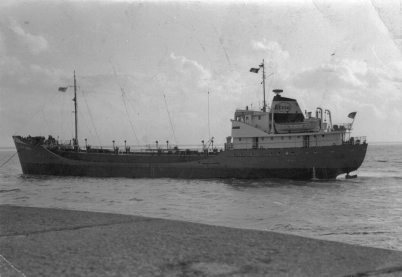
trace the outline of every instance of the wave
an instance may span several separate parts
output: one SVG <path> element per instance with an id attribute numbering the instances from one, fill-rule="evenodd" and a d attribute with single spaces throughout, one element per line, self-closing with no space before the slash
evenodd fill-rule
<path id="1" fill-rule="evenodd" d="M 19 189 L 10 189 L 8 190 L 0 190 L 0 193 L 15 192 L 17 192 L 21 190 Z"/>
<path id="2" fill-rule="evenodd" d="M 317 234 L 321 236 L 339 235 L 363 235 L 380 234 L 386 234 L 395 233 L 393 232 L 380 231 L 376 231 L 370 232 L 365 231 L 361 232 L 347 232 L 331 233 Z"/>

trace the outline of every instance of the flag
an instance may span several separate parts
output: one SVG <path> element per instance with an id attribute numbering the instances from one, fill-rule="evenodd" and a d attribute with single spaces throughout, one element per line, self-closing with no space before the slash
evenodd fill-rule
<path id="1" fill-rule="evenodd" d="M 354 119 L 357 112 L 352 112 L 347 116 L 350 118 Z"/>
<path id="2" fill-rule="evenodd" d="M 259 69 L 260 68 L 252 68 L 251 67 L 250 72 L 258 73 Z"/>
<path id="3" fill-rule="evenodd" d="M 66 92 L 66 91 L 68 87 L 59 87 L 58 91 L 65 92 Z"/>

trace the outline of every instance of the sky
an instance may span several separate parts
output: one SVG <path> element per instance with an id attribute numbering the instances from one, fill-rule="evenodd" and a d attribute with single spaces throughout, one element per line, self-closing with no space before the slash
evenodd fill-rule
<path id="1" fill-rule="evenodd" d="M 284 89 L 283 96 L 297 99 L 302 110 L 315 112 L 317 107 L 330 110 L 333 123 L 351 123 L 348 113 L 356 111 L 353 136 L 367 136 L 367 142 L 391 142 L 402 141 L 402 61 L 401 53 L 402 25 L 402 4 L 397 1 L 322 1 L 49 1 L 34 0 L 30 1 L 2 0 L 0 4 L 0 146 L 13 146 L 12 135 L 51 136 L 64 140 L 74 138 L 74 88 L 68 87 L 66 92 L 57 91 L 60 87 L 74 86 L 74 70 L 77 82 L 78 120 L 78 135 L 81 146 L 85 144 L 108 146 L 115 140 L 116 145 L 146 145 L 155 143 L 184 146 L 198 145 L 214 136 L 214 144 L 223 144 L 226 137 L 231 135 L 231 124 L 236 108 L 261 108 L 263 99 L 261 80 L 263 76 L 248 71 L 265 61 L 267 104 L 271 103 L 274 89 Z"/>

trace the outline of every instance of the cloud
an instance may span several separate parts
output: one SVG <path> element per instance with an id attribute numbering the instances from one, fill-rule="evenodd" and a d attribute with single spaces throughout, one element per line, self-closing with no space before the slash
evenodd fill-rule
<path id="1" fill-rule="evenodd" d="M 36 64 L 30 64 L 29 68 L 31 72 L 32 73 L 36 75 L 41 75 L 41 78 L 46 77 L 47 82 L 51 81 L 56 84 L 61 82 L 59 81 L 67 79 L 71 79 L 71 74 L 68 74 L 64 71 L 60 69 L 48 68 L 44 68 Z"/>
<path id="2" fill-rule="evenodd" d="M 180 73 L 180 75 L 185 75 L 186 77 L 190 77 L 192 82 L 196 81 L 197 84 L 201 87 L 207 86 L 211 79 L 211 72 L 207 69 L 204 68 L 201 64 L 194 60 L 190 60 L 183 56 L 177 56 L 173 53 L 171 53 L 169 58 L 173 61 L 172 66 L 176 73 Z"/>
<path id="3" fill-rule="evenodd" d="M 17 34 L 23 41 L 23 42 L 27 44 L 30 50 L 33 54 L 38 54 L 45 51 L 49 48 L 47 40 L 44 37 L 40 35 L 33 35 L 27 32 L 20 26 L 18 24 L 14 19 L 11 19 L 11 28 L 15 34 Z"/>
<path id="4" fill-rule="evenodd" d="M 387 74 L 383 71 L 377 68 L 369 67 L 366 62 L 343 59 L 338 59 L 329 64 L 326 63 L 314 68 L 305 68 L 294 77 L 293 82 L 294 86 L 305 89 L 315 89 L 330 88 L 330 90 L 345 89 L 353 90 L 354 89 L 372 89 L 377 88 Z"/>
<path id="5" fill-rule="evenodd" d="M 263 41 L 258 41 L 252 40 L 251 43 L 252 48 L 255 50 L 269 51 L 272 52 L 273 56 L 280 59 L 285 59 L 289 58 L 289 54 L 287 51 L 282 49 L 278 42 L 268 41 L 265 39 L 261 40 Z"/>

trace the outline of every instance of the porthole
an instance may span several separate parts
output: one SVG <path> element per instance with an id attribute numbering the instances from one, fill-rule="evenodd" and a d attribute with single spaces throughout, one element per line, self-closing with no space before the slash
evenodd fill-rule
<path id="1" fill-rule="evenodd" d="M 354 148 L 351 148 L 351 151 L 354 151 Z"/>
<path id="2" fill-rule="evenodd" d="M 291 153 L 292 154 L 294 154 L 293 150 Z"/>
<path id="3" fill-rule="evenodd" d="M 285 152 L 286 155 L 288 155 L 288 152 Z"/>
<path id="4" fill-rule="evenodd" d="M 277 152 L 278 155 L 280 155 L 280 152 Z"/>

